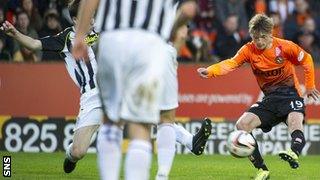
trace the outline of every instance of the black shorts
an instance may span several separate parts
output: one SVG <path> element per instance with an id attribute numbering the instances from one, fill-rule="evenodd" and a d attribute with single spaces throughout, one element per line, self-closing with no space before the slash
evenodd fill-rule
<path id="1" fill-rule="evenodd" d="M 272 127 L 273 127 L 282 122 L 286 123 L 287 117 L 290 112 L 302 112 L 305 116 L 305 106 L 303 98 L 302 99 L 294 88 L 289 88 L 285 91 L 276 91 L 265 96 L 261 102 L 258 102 L 250 107 L 247 111 L 257 115 L 261 121 L 261 125 L 257 128 L 261 128 L 263 132 L 267 132 L 271 131 Z"/>

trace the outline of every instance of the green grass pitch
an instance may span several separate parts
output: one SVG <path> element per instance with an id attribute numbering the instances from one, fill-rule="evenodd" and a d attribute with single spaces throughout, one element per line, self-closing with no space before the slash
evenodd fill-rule
<path id="1" fill-rule="evenodd" d="M 12 153 L 1 151 L 0 156 L 11 155 L 12 159 L 12 175 L 11 179 L 24 179 L 29 180 L 43 179 L 47 180 L 74 179 L 99 179 L 95 154 L 87 154 L 77 165 L 75 171 L 70 174 L 65 174 L 62 169 L 62 165 L 64 158 L 64 153 Z M 236 159 L 231 156 L 213 155 L 205 155 L 197 157 L 190 154 L 188 155 L 177 155 L 170 175 L 170 179 L 175 180 L 192 180 L 231 179 L 251 179 L 255 175 L 256 171 L 251 164 L 248 159 Z M 320 179 L 320 156 L 313 156 L 304 156 L 300 158 L 301 165 L 299 169 L 293 171 L 286 162 L 282 162 L 277 156 L 266 156 L 265 160 L 270 170 L 271 179 L 287 180 L 307 180 Z M 154 179 L 156 172 L 156 157 L 154 155 L 151 173 L 151 179 Z M 123 179 L 123 171 L 121 174 L 121 179 Z"/>

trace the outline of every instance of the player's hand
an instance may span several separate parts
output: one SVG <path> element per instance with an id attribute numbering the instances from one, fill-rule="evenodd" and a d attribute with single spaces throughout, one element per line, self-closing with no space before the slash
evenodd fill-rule
<path id="1" fill-rule="evenodd" d="M 209 73 L 207 69 L 205 68 L 198 68 L 197 71 L 199 75 L 203 78 L 209 78 Z"/>
<path id="2" fill-rule="evenodd" d="M 73 45 L 72 52 L 73 57 L 74 55 L 75 60 L 89 60 L 88 53 L 88 49 L 86 43 L 84 41 L 84 36 L 83 38 L 79 37 L 76 37 L 75 41 Z"/>
<path id="3" fill-rule="evenodd" d="M 310 97 L 315 101 L 319 101 L 320 99 L 320 95 L 319 91 L 315 88 L 314 89 L 306 90 L 306 94 L 309 99 Z"/>
<path id="4" fill-rule="evenodd" d="M 18 32 L 16 29 L 10 22 L 6 21 L 5 21 L 0 28 L 1 30 L 2 31 L 9 36 L 12 37 L 16 36 Z"/>

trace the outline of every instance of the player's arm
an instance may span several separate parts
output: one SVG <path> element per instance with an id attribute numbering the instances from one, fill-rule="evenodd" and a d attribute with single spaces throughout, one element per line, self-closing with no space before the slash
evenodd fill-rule
<path id="1" fill-rule="evenodd" d="M 79 59 L 89 59 L 88 57 L 87 46 L 84 41 L 86 35 L 89 30 L 91 19 L 93 17 L 95 10 L 96 10 L 99 3 L 99 0 L 83 0 L 80 5 L 80 6 L 77 18 L 78 19 L 76 29 L 76 35 L 72 51 L 72 53 L 76 60 Z"/>
<path id="2" fill-rule="evenodd" d="M 2 24 L 1 29 L 6 35 L 7 35 L 11 37 L 17 41 L 22 45 L 28 49 L 33 51 L 42 50 L 42 45 L 40 40 L 31 38 L 31 37 L 25 35 L 18 31 L 10 22 L 6 21 Z"/>
<path id="3" fill-rule="evenodd" d="M 229 59 L 224 60 L 218 63 L 212 65 L 206 68 L 198 68 L 198 72 L 201 77 L 206 78 L 215 77 L 219 76 L 224 75 L 234 70 L 244 64 L 248 58 L 247 52 L 248 52 L 247 46 L 243 46 L 237 53 L 235 56 Z"/>
<path id="4" fill-rule="evenodd" d="M 176 18 L 174 23 L 173 26 L 171 34 L 172 35 L 174 36 L 181 27 L 185 25 L 195 16 L 196 12 L 197 5 L 195 1 L 193 0 L 187 0 L 189 1 L 184 1 L 178 9 L 176 14 Z"/>
<path id="5" fill-rule="evenodd" d="M 314 66 L 313 60 L 311 55 L 307 53 L 306 56 L 305 60 L 304 61 L 303 60 L 301 64 L 304 69 L 305 80 L 306 92 L 307 96 L 310 97 L 311 97 L 316 101 L 320 99 L 320 94 L 318 90 L 316 88 L 315 83 Z"/>
<path id="6" fill-rule="evenodd" d="M 291 54 L 292 58 L 290 59 L 293 64 L 302 66 L 304 70 L 305 81 L 306 93 L 308 97 L 311 97 L 316 101 L 320 99 L 320 94 L 315 85 L 315 76 L 314 65 L 312 56 L 297 45 L 293 43 L 290 46 Z"/>
<path id="7" fill-rule="evenodd" d="M 179 28 L 174 36 L 173 41 L 172 39 L 173 45 L 178 52 L 180 49 L 185 43 L 188 36 L 188 27 L 185 25 Z"/>
<path id="8" fill-rule="evenodd" d="M 191 1 L 187 2 L 181 2 L 182 4 L 178 9 L 176 14 L 175 23 L 174 23 L 170 38 L 173 43 L 173 45 L 177 51 L 179 51 L 181 47 L 182 47 L 186 40 L 188 35 L 188 30 L 187 23 L 195 16 L 196 12 L 196 4 L 194 1 Z"/>

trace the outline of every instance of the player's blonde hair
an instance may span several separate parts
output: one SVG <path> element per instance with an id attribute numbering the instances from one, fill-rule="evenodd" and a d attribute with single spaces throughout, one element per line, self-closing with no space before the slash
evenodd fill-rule
<path id="1" fill-rule="evenodd" d="M 249 22 L 249 32 L 252 34 L 258 33 L 262 33 L 271 34 L 274 24 L 272 18 L 269 17 L 263 14 L 255 14 L 257 15 L 253 16 Z"/>

